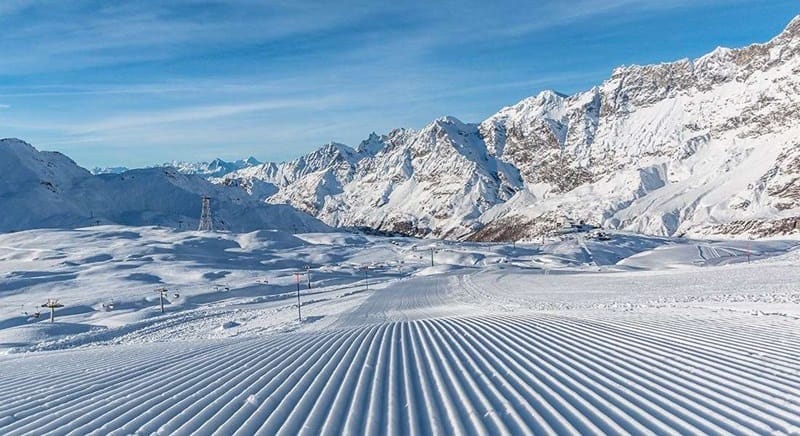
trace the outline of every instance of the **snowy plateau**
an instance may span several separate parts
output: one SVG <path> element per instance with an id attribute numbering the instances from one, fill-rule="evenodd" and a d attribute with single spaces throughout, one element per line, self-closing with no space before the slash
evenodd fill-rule
<path id="1" fill-rule="evenodd" d="M 20 139 L 0 139 L 0 435 L 40 435 L 254 435 L 785 435 L 800 434 L 800 242 L 796 225 L 800 203 L 800 16 L 772 41 L 740 49 L 718 49 L 702 58 L 659 65 L 619 67 L 603 85 L 569 97 L 548 91 L 504 109 L 477 125 L 444 116 L 419 131 L 404 129 L 370 137 L 355 148 L 333 142 L 295 161 L 265 164 L 243 161 L 89 172 L 61 153 L 40 151 Z M 212 231 L 197 231 L 203 196 L 210 197 Z"/>

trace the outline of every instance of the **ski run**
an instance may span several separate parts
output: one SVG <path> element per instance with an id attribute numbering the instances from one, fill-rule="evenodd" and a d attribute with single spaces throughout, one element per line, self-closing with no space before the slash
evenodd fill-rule
<path id="1" fill-rule="evenodd" d="M 234 233 L 180 232 L 161 228 L 104 226 L 73 230 L 38 230 L 0 235 L 0 434 L 126 435 L 131 434 L 416 434 L 793 434 L 800 431 L 800 299 L 796 241 L 696 241 L 612 233 L 604 241 L 574 234 L 536 244 L 453 243 L 342 234 Z M 50 297 L 65 305 L 55 311 L 55 323 L 44 312 L 37 318 L 30 313 Z M 169 287 L 162 315 L 156 288 Z M 297 279 L 301 280 L 301 322 L 297 321 Z"/>

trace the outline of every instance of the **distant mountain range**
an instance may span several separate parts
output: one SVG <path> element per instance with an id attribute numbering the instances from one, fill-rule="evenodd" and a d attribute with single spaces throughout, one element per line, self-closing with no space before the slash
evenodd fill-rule
<path id="1" fill-rule="evenodd" d="M 800 214 L 800 16 L 770 42 L 737 49 L 719 48 L 701 58 L 647 66 L 618 67 L 607 80 L 588 91 L 569 96 L 547 91 L 506 108 L 478 124 L 466 124 L 452 117 L 439 118 L 420 130 L 398 129 L 383 135 L 373 134 L 355 148 L 333 142 L 293 161 L 261 164 L 229 173 L 215 182 L 239 188 L 269 203 L 288 203 L 334 226 L 354 226 L 415 235 L 462 239 L 503 240 L 538 237 L 570 221 L 584 221 L 610 228 L 660 235 L 725 236 L 765 236 L 797 233 Z"/>
<path id="2" fill-rule="evenodd" d="M 218 158 L 208 162 L 197 162 L 174 161 L 152 166 L 148 168 L 169 167 L 177 169 L 180 173 L 187 174 L 195 174 L 205 178 L 217 177 L 221 177 L 232 172 L 261 164 L 258 160 L 251 156 L 246 159 L 238 160 L 230 162 Z M 120 174 L 130 170 L 130 168 L 124 167 L 96 167 L 91 170 L 91 174 Z"/>

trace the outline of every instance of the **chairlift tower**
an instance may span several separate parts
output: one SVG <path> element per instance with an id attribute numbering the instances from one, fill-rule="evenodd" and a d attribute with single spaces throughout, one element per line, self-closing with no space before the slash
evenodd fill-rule
<path id="1" fill-rule="evenodd" d="M 169 292 L 167 288 L 163 287 L 155 290 L 155 292 L 159 293 L 160 309 L 162 314 L 165 313 L 164 302 L 164 298 L 168 293 Z"/>
<path id="2" fill-rule="evenodd" d="M 50 322 L 53 323 L 54 321 L 54 312 L 55 308 L 60 308 L 65 306 L 56 299 L 48 299 L 46 303 L 41 306 L 41 307 L 45 308 L 49 308 L 51 311 Z"/>
<path id="3" fill-rule="evenodd" d="M 211 232 L 213 231 L 213 225 L 210 204 L 210 196 L 202 196 L 202 208 L 198 231 Z"/>
<path id="4" fill-rule="evenodd" d="M 369 291 L 369 278 L 368 274 L 369 270 L 369 266 L 368 265 L 364 265 L 363 268 L 364 274 L 365 280 L 364 278 L 365 284 L 365 290 L 368 291 Z"/>
<path id="5" fill-rule="evenodd" d="M 297 291 L 296 295 L 297 297 L 297 303 L 298 319 L 298 323 L 302 322 L 301 310 L 300 291 L 300 284 L 302 273 L 296 271 L 295 276 Z"/>

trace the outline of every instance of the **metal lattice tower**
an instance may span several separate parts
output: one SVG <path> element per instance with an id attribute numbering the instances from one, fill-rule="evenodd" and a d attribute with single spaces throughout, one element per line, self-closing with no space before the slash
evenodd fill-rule
<path id="1" fill-rule="evenodd" d="M 202 196 L 202 208 L 199 226 L 198 227 L 198 231 L 205 231 L 209 232 L 213 231 L 213 225 L 210 204 L 210 197 L 206 196 Z"/>

